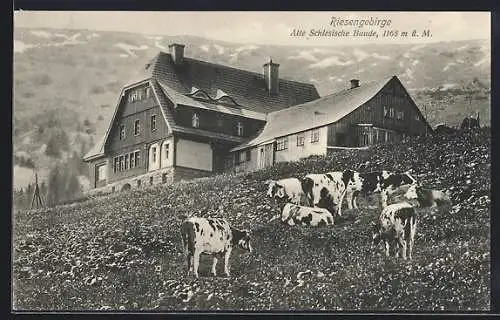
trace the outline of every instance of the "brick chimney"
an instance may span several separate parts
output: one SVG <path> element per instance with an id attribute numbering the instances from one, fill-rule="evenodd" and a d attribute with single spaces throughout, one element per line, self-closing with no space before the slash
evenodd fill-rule
<path id="1" fill-rule="evenodd" d="M 266 82 L 266 86 L 268 90 L 269 94 L 277 94 L 279 90 L 279 64 L 273 63 L 271 57 L 269 61 L 269 62 L 263 65 L 265 82 Z"/>
<path id="2" fill-rule="evenodd" d="M 351 79 L 350 82 L 350 88 L 352 89 L 358 87 L 359 87 L 359 80 L 357 79 Z"/>
<path id="3" fill-rule="evenodd" d="M 185 45 L 174 43 L 167 46 L 169 47 L 169 51 L 172 57 L 173 61 L 175 65 L 180 65 L 183 63 L 184 55 L 184 49 Z"/>

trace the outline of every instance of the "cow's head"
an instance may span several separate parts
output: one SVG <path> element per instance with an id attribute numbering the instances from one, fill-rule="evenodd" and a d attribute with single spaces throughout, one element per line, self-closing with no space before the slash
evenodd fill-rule
<path id="1" fill-rule="evenodd" d="M 418 188 L 416 184 L 412 184 L 408 189 L 406 193 L 404 195 L 405 198 L 409 200 L 417 200 L 418 198 L 417 188 Z"/>
<path id="2" fill-rule="evenodd" d="M 359 172 L 350 170 L 348 171 L 352 171 L 352 177 L 349 181 L 349 184 L 346 186 L 350 187 L 351 190 L 356 191 L 361 191 L 363 186 L 363 180 L 365 180 L 361 177 Z"/>
<path id="3" fill-rule="evenodd" d="M 235 244 L 240 248 L 247 251 L 252 252 L 252 247 L 250 241 L 250 236 L 251 234 L 249 230 L 239 230 L 231 227 L 233 236 L 232 240 L 233 244 Z"/>
<path id="4" fill-rule="evenodd" d="M 302 186 L 305 193 L 308 197 L 313 206 L 317 206 L 321 199 L 324 194 L 328 191 L 327 188 L 330 182 L 326 175 L 322 174 L 309 174 L 303 179 Z"/>

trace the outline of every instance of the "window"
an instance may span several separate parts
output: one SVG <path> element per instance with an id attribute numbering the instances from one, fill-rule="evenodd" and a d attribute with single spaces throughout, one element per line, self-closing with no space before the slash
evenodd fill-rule
<path id="1" fill-rule="evenodd" d="M 121 140 L 125 139 L 126 135 L 125 129 L 125 125 L 123 124 L 121 124 L 119 128 L 119 134 L 120 140 Z"/>
<path id="2" fill-rule="evenodd" d="M 156 129 L 156 115 L 152 115 L 151 118 L 151 131 L 155 131 Z"/>
<path id="3" fill-rule="evenodd" d="M 124 170 L 128 170 L 129 168 L 129 154 L 127 154 L 124 156 L 125 160 L 125 166 Z"/>
<path id="4" fill-rule="evenodd" d="M 277 139 L 276 144 L 276 151 L 284 150 L 288 148 L 288 137 L 285 137 Z"/>
<path id="5" fill-rule="evenodd" d="M 124 171 L 124 156 L 120 156 L 119 158 L 120 160 L 119 171 Z"/>
<path id="6" fill-rule="evenodd" d="M 169 145 L 171 144 L 165 144 L 165 159 L 169 159 Z"/>
<path id="7" fill-rule="evenodd" d="M 136 151 L 134 154 L 135 160 L 135 166 L 138 167 L 140 166 L 140 151 Z"/>
<path id="8" fill-rule="evenodd" d="M 238 157 L 238 163 L 242 163 L 248 161 L 250 161 L 251 157 L 251 150 L 245 150 L 247 151 L 243 151 L 239 152 Z"/>
<path id="9" fill-rule="evenodd" d="M 152 162 L 156 162 L 156 147 L 153 147 L 152 150 Z"/>
<path id="10" fill-rule="evenodd" d="M 102 164 L 97 166 L 96 175 L 96 181 L 105 181 L 106 179 L 106 168 L 105 164 Z"/>
<path id="11" fill-rule="evenodd" d="M 196 113 L 194 113 L 192 117 L 192 126 L 196 128 L 200 127 L 199 126 L 199 115 Z"/>
<path id="12" fill-rule="evenodd" d="M 415 115 L 415 119 L 416 121 L 420 121 L 420 119 L 419 115 Z"/>
<path id="13" fill-rule="evenodd" d="M 135 120 L 134 125 L 134 135 L 136 136 L 140 134 L 140 120 Z"/>
<path id="14" fill-rule="evenodd" d="M 305 135 L 304 133 L 300 133 L 298 134 L 297 135 L 297 146 L 302 146 L 304 145 Z"/>
<path id="15" fill-rule="evenodd" d="M 384 117 L 387 117 L 389 113 L 389 109 L 385 106 L 383 107 Z"/>
<path id="16" fill-rule="evenodd" d="M 217 119 L 217 125 L 218 127 L 222 127 L 223 125 L 223 121 L 222 117 L 219 116 Z"/>
<path id="17" fill-rule="evenodd" d="M 118 169 L 119 165 L 119 160 L 116 156 L 114 159 L 113 168 L 113 173 L 115 173 L 119 171 Z"/>
<path id="18" fill-rule="evenodd" d="M 311 132 L 311 143 L 314 143 L 319 141 L 319 129 L 313 129 Z"/>
<path id="19" fill-rule="evenodd" d="M 149 181 L 151 186 L 152 185 L 153 185 L 154 180 L 153 176 L 150 176 Z"/>
<path id="20" fill-rule="evenodd" d="M 146 95 L 146 99 L 150 98 L 151 96 L 151 89 L 150 87 L 146 87 L 145 91 Z"/>
<path id="21" fill-rule="evenodd" d="M 131 170 L 133 168 L 135 168 L 135 158 L 134 153 L 130 153 L 130 166 Z"/>
<path id="22" fill-rule="evenodd" d="M 399 120 L 404 120 L 404 111 L 396 111 L 396 119 Z"/>
<path id="23" fill-rule="evenodd" d="M 247 150 L 246 153 L 246 161 L 250 161 L 251 159 L 251 150 Z"/>
<path id="24" fill-rule="evenodd" d="M 237 134 L 238 136 L 242 136 L 243 134 L 243 124 L 240 122 L 238 122 L 237 125 Z"/>
<path id="25" fill-rule="evenodd" d="M 141 185 L 141 180 L 137 180 L 137 187 L 140 187 Z"/>

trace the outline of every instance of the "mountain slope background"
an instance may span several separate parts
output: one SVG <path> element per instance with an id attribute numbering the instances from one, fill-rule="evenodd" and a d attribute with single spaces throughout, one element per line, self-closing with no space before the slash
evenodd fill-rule
<path id="1" fill-rule="evenodd" d="M 14 159 L 14 188 L 24 187 L 34 179 L 34 170 L 38 172 L 41 180 L 47 181 L 50 170 L 57 164 L 66 164 L 80 158 L 106 130 L 122 87 L 159 51 L 168 51 L 168 44 L 178 42 L 186 45 L 185 56 L 262 73 L 262 66 L 270 57 L 280 65 L 280 77 L 314 83 L 321 96 L 346 88 L 351 78 L 359 78 L 361 83 L 397 75 L 408 89 L 412 97 L 433 126 L 442 122 L 458 126 L 465 116 L 479 114 L 483 125 L 490 124 L 490 92 L 491 56 L 489 40 L 475 40 L 417 45 L 366 45 L 335 47 L 274 46 L 249 44 L 241 45 L 192 36 L 168 36 L 82 30 L 15 28 L 14 33 L 13 143 Z M 75 166 L 81 186 L 86 188 L 85 167 L 78 162 Z"/>

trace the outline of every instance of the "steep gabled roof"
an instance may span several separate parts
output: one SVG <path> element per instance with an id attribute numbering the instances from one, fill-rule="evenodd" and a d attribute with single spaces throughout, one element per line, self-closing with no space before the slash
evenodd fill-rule
<path id="1" fill-rule="evenodd" d="M 160 52 L 152 59 L 140 73 L 136 75 L 136 79 L 154 78 L 162 84 L 183 95 L 191 93 L 193 87 L 201 90 L 213 98 L 222 97 L 221 92 L 232 99 L 244 109 L 261 113 L 267 113 L 317 99 L 319 95 L 314 85 L 290 80 L 279 79 L 279 89 L 277 95 L 270 95 L 267 89 L 263 74 L 253 72 L 185 57 L 181 66 L 174 65 L 171 54 Z"/>
<path id="2" fill-rule="evenodd" d="M 267 122 L 262 131 L 253 138 L 246 142 L 232 149 L 231 151 L 238 151 L 253 146 L 272 141 L 277 138 L 323 126 L 336 122 L 340 120 L 373 98 L 384 86 L 394 79 L 399 81 L 397 77 L 393 77 L 379 81 L 370 82 L 355 88 L 343 90 L 323 97 L 313 101 L 291 107 L 278 111 L 267 114 Z"/>

